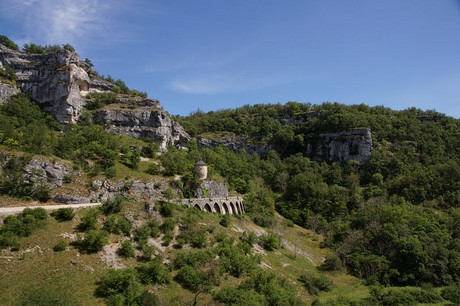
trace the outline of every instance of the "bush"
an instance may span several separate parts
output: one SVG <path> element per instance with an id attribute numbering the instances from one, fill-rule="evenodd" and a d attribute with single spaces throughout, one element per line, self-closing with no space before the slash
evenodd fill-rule
<path id="1" fill-rule="evenodd" d="M 280 246 L 280 242 L 278 236 L 272 233 L 267 233 L 269 234 L 263 234 L 259 239 L 261 245 L 264 249 L 268 251 L 272 251 L 279 248 Z"/>
<path id="2" fill-rule="evenodd" d="M 65 250 L 67 246 L 67 242 L 64 240 L 59 240 L 59 242 L 53 247 L 53 251 L 56 252 L 60 252 Z"/>
<path id="3" fill-rule="evenodd" d="M 139 277 L 140 281 L 145 284 L 165 284 L 170 282 L 170 277 L 169 273 L 167 269 L 159 258 L 154 260 L 140 266 L 136 267 Z"/>
<path id="4" fill-rule="evenodd" d="M 324 261 L 319 268 L 320 270 L 327 271 L 332 271 L 337 272 L 342 270 L 343 268 L 342 262 L 341 260 L 336 254 L 332 253 L 333 254 L 327 254 Z"/>
<path id="5" fill-rule="evenodd" d="M 222 216 L 220 222 L 218 223 L 224 227 L 228 227 L 230 225 L 231 221 L 230 215 L 226 214 Z"/>
<path id="6" fill-rule="evenodd" d="M 132 225 L 131 223 L 126 217 L 122 216 L 117 216 L 113 215 L 108 217 L 104 224 L 104 230 L 108 231 L 109 233 L 118 234 L 116 235 L 123 234 L 126 236 L 130 236 Z"/>
<path id="7" fill-rule="evenodd" d="M 39 208 L 33 209 L 27 208 L 19 215 L 15 215 L 7 216 L 4 221 L 0 232 L 4 235 L 8 232 L 12 233 L 4 237 L 11 241 L 11 234 L 14 235 L 24 237 L 30 236 L 33 232 L 42 227 L 46 224 L 46 220 L 48 216 L 46 212 L 43 208 Z"/>
<path id="8" fill-rule="evenodd" d="M 86 95 L 87 102 L 85 106 L 87 109 L 92 110 L 97 109 L 109 104 L 115 103 L 117 100 L 117 94 L 112 92 L 91 92 Z"/>
<path id="9" fill-rule="evenodd" d="M 163 223 L 160 227 L 161 231 L 166 234 L 168 233 L 172 233 L 174 230 L 176 223 L 176 221 L 172 218 L 166 218 Z"/>
<path id="10" fill-rule="evenodd" d="M 455 304 L 460 304 L 460 285 L 456 285 L 458 286 L 452 286 L 444 288 L 441 293 L 442 298 L 451 302 Z"/>
<path id="11" fill-rule="evenodd" d="M 168 202 L 160 202 L 160 207 L 159 211 L 162 216 L 165 217 L 172 217 L 173 215 L 173 213 L 176 207 L 174 206 L 176 205 Z"/>
<path id="12" fill-rule="evenodd" d="M 70 207 L 68 208 L 60 208 L 57 210 L 51 213 L 51 217 L 52 215 L 57 221 L 62 222 L 66 221 L 70 221 L 74 218 L 75 214 L 74 209 Z"/>
<path id="13" fill-rule="evenodd" d="M 204 274 L 200 271 L 190 266 L 186 265 L 181 268 L 176 276 L 176 281 L 178 282 L 185 288 L 195 292 L 203 288 L 204 287 L 206 283 L 206 279 Z"/>
<path id="14" fill-rule="evenodd" d="M 94 230 L 98 228 L 98 216 L 99 214 L 97 209 L 89 209 L 81 219 L 81 221 L 78 227 L 79 230 L 81 231 Z"/>
<path id="15" fill-rule="evenodd" d="M 304 274 L 300 276 L 299 281 L 302 282 L 309 292 L 311 294 L 317 295 L 319 292 L 324 291 L 330 291 L 332 288 L 333 284 L 332 280 L 331 280 L 323 275 L 317 276 L 315 276 L 311 274 Z"/>
<path id="16" fill-rule="evenodd" d="M 134 258 L 135 256 L 135 249 L 131 241 L 132 240 L 127 240 L 123 241 L 119 250 L 118 249 L 118 254 L 125 257 L 130 258 Z"/>
<path id="17" fill-rule="evenodd" d="M 265 298 L 260 294 L 252 290 L 247 290 L 243 288 L 225 287 L 218 291 L 214 294 L 214 298 L 219 302 L 225 305 L 235 305 L 256 306 L 260 306 L 267 305 Z"/>
<path id="18" fill-rule="evenodd" d="M 148 239 L 149 238 L 151 234 L 151 230 L 149 226 L 146 224 L 134 230 L 134 240 L 138 242 L 140 246 L 141 245 L 146 244 Z"/>
<path id="19" fill-rule="evenodd" d="M 106 231 L 98 230 L 90 230 L 85 233 L 85 235 L 83 239 L 78 239 L 76 243 L 79 249 L 88 253 L 95 253 L 101 250 L 103 246 L 107 244 L 108 242 L 108 234 Z"/>
<path id="20" fill-rule="evenodd" d="M 215 257 L 215 253 L 209 249 L 204 250 L 195 250 L 184 252 L 178 253 L 175 258 L 173 262 L 176 269 L 181 268 L 187 265 L 194 267 L 200 266 L 210 261 Z"/>
<path id="21" fill-rule="evenodd" d="M 112 300 L 121 300 L 127 305 L 133 305 L 136 300 L 141 294 L 142 290 L 142 286 L 134 269 L 123 269 L 121 270 L 110 270 L 106 275 L 102 277 L 95 292 L 97 296 L 101 297 L 112 298 Z"/>
<path id="22" fill-rule="evenodd" d="M 4 45 L 6 47 L 16 51 L 19 51 L 19 48 L 17 44 L 15 43 L 10 39 L 8 37 L 4 35 L 0 35 L 0 44 Z"/>
<path id="23" fill-rule="evenodd" d="M 0 249 L 3 249 L 9 247 L 17 249 L 19 249 L 19 244 L 18 237 L 14 234 L 11 232 L 4 232 L 0 234 Z"/>
<path id="24" fill-rule="evenodd" d="M 115 199 L 111 200 L 107 200 L 101 207 L 102 212 L 106 215 L 119 213 L 120 212 L 125 201 L 125 198 L 120 196 L 117 196 Z"/>

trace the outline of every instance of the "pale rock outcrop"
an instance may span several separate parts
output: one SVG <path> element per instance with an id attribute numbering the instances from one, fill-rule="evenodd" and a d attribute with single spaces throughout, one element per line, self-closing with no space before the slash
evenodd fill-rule
<path id="1" fill-rule="evenodd" d="M 219 146 L 223 146 L 230 150 L 235 151 L 244 150 L 249 153 L 265 154 L 272 149 L 270 145 L 263 143 L 259 143 L 253 139 L 251 139 L 246 135 L 237 135 L 233 133 L 229 133 L 221 138 L 215 138 L 199 137 L 198 142 L 199 146 L 213 149 Z"/>
<path id="2" fill-rule="evenodd" d="M 48 183 L 54 187 L 58 187 L 62 186 L 65 177 L 71 174 L 71 171 L 68 166 L 63 163 L 57 162 L 53 162 L 49 160 L 42 158 L 32 158 L 28 163 L 23 170 L 25 179 L 31 179 L 35 181 L 40 181 Z"/>
<path id="3" fill-rule="evenodd" d="M 91 182 L 91 201 L 97 201 L 104 202 L 108 200 L 112 200 L 118 195 L 132 198 L 138 201 L 145 201 L 158 200 L 163 198 L 163 193 L 169 185 L 166 180 L 162 179 L 144 181 L 138 180 L 128 180 L 116 182 L 114 181 L 103 179 L 99 179 Z"/>
<path id="4" fill-rule="evenodd" d="M 8 99 L 12 96 L 20 92 L 19 91 L 16 87 L 6 84 L 0 82 L 0 103 Z"/>
<path id="5" fill-rule="evenodd" d="M 3 65 L 11 68 L 15 71 L 17 78 L 16 82 L 21 90 L 31 96 L 31 98 L 41 105 L 44 110 L 54 116 L 58 122 L 62 124 L 75 123 L 78 119 L 80 112 L 84 106 L 83 94 L 89 91 L 89 77 L 86 71 L 82 67 L 81 61 L 76 53 L 65 50 L 61 50 L 44 54 L 31 54 L 12 50 L 0 44 L 0 60 Z"/>
<path id="6" fill-rule="evenodd" d="M 307 155 L 311 158 L 315 160 L 332 162 L 333 161 L 345 162 L 349 160 L 354 160 L 361 164 L 365 164 L 370 157 L 372 150 L 372 139 L 371 130 L 367 128 L 363 128 L 359 129 L 354 129 L 350 131 L 346 131 L 334 133 L 327 133 L 319 134 L 317 138 L 307 144 Z"/>
<path id="7" fill-rule="evenodd" d="M 184 147 L 191 138 L 178 123 L 172 121 L 168 115 L 157 105 L 155 106 L 147 106 L 137 107 L 133 109 L 107 109 L 98 111 L 94 113 L 94 120 L 98 123 L 106 126 L 106 130 L 113 133 L 125 135 L 137 138 L 152 138 L 160 141 L 160 149 L 164 151 L 168 145 L 175 145 L 178 147 Z"/>

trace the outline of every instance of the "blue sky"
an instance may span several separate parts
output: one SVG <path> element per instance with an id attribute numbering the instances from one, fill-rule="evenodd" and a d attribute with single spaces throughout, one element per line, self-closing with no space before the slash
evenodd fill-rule
<path id="1" fill-rule="evenodd" d="M 72 44 L 82 58 L 90 58 L 100 73 L 124 80 L 131 87 L 148 93 L 150 97 L 159 99 L 165 110 L 173 114 L 185 115 L 198 109 L 206 111 L 259 103 L 283 103 L 290 101 L 321 103 L 326 101 L 350 104 L 363 103 L 401 109 L 413 106 L 425 109 L 433 109 L 460 118 L 460 13 L 460 0 L 285 0 L 197 0 L 193 1 L 139 0 L 2 0 L 0 11 L 0 33 L 8 36 L 20 45 L 30 42 L 41 44 Z"/>

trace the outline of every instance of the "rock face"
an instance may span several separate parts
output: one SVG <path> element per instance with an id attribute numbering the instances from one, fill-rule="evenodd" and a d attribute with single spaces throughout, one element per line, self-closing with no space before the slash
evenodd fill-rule
<path id="1" fill-rule="evenodd" d="M 16 74 L 18 87 L 24 92 L 30 95 L 32 99 L 39 103 L 45 111 L 53 115 L 60 124 L 76 123 L 84 104 L 84 100 L 81 96 L 89 91 L 89 83 L 90 79 L 86 71 L 82 68 L 82 64 L 77 54 L 64 50 L 43 54 L 31 54 L 15 51 L 0 45 L 0 60 L 3 66 L 8 66 L 14 70 Z"/>
<path id="2" fill-rule="evenodd" d="M 4 101 L 8 99 L 12 96 L 18 93 L 19 91 L 18 89 L 10 85 L 6 84 L 0 82 L 0 102 Z"/>
<path id="3" fill-rule="evenodd" d="M 198 143 L 200 147 L 204 147 L 213 149 L 219 146 L 223 146 L 233 151 L 238 151 L 242 149 L 251 154 L 252 153 L 262 154 L 266 153 L 271 150 L 271 146 L 267 144 L 260 144 L 248 141 L 249 137 L 246 135 L 237 135 L 232 133 L 218 139 L 213 139 L 204 137 L 198 138 Z"/>
<path id="4" fill-rule="evenodd" d="M 329 133 L 319 134 L 315 140 L 307 144 L 307 155 L 314 160 L 334 162 L 335 161 L 344 162 L 350 160 L 354 160 L 363 165 L 370 157 L 372 149 L 372 138 L 370 129 L 364 129 L 355 129 L 351 131 L 347 131 L 335 133 Z"/>
<path id="5" fill-rule="evenodd" d="M 197 188 L 196 193 L 197 198 L 219 198 L 228 197 L 229 193 L 228 190 L 228 186 L 223 182 L 219 182 L 212 180 L 209 179 L 202 181 L 199 187 Z"/>
<path id="6" fill-rule="evenodd" d="M 113 133 L 125 135 L 137 138 L 153 138 L 160 141 L 160 149 L 165 150 L 168 145 L 175 145 L 179 147 L 184 147 L 191 138 L 179 124 L 171 120 L 169 116 L 160 108 L 157 101 L 157 105 L 137 107 L 134 109 L 110 109 L 98 111 L 94 113 L 94 120 L 98 123 L 106 126 L 106 130 Z"/>
<path id="7" fill-rule="evenodd" d="M 46 159 L 36 158 L 32 158 L 29 162 L 23 169 L 25 179 L 30 179 L 39 180 L 47 183 L 55 187 L 59 187 L 63 185 L 64 179 L 68 174 L 69 176 L 71 172 L 65 164 L 57 162 L 52 162 Z"/>
<path id="8" fill-rule="evenodd" d="M 133 198 L 138 201 L 148 201 L 162 199 L 164 190 L 166 190 L 168 186 L 167 181 L 159 179 L 159 180 L 144 181 L 136 180 L 130 180 L 118 182 L 108 180 L 100 179 L 92 182 L 91 187 L 91 201 L 97 201 L 104 202 L 108 200 L 113 200 L 118 195 Z"/>
<path id="9" fill-rule="evenodd" d="M 85 97 L 88 92 L 107 92 L 112 90 L 115 85 L 98 77 L 91 78 L 86 71 L 88 65 L 81 61 L 76 53 L 65 50 L 61 50 L 44 54 L 31 54 L 12 50 L 0 44 L 0 67 L 8 67 L 13 69 L 17 77 L 16 83 L 21 90 L 30 95 L 33 100 L 40 104 L 43 110 L 53 115 L 60 124 L 76 123 L 86 102 Z M 191 138 L 178 123 L 172 122 L 168 115 L 162 110 L 158 100 L 129 97 L 121 97 L 116 103 L 129 105 L 124 109 L 104 110 L 96 113 L 95 118 L 99 123 L 107 125 L 107 130 L 114 133 L 126 135 L 138 138 L 145 137 L 160 140 L 162 150 L 166 149 L 167 145 L 172 144 L 183 148 Z M 4 100 L 18 92 L 13 88 L 5 84 L 0 84 L 0 100 Z"/>

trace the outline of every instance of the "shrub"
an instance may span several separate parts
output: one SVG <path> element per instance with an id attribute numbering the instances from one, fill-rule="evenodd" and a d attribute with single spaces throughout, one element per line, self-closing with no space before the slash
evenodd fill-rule
<path id="1" fill-rule="evenodd" d="M 4 221 L 1 230 L 2 234 L 5 234 L 6 232 L 10 232 L 14 235 L 24 237 L 30 236 L 33 232 L 42 227 L 46 224 L 46 220 L 48 216 L 46 212 L 43 208 L 39 208 L 35 209 L 25 208 L 21 215 L 15 215 L 7 216 Z"/>
<path id="2" fill-rule="evenodd" d="M 149 226 L 146 224 L 134 230 L 134 240 L 138 242 L 140 246 L 141 245 L 147 243 L 147 241 L 151 234 L 151 230 Z"/>
<path id="3" fill-rule="evenodd" d="M 441 293 L 442 298 L 451 302 L 455 304 L 460 304 L 460 285 L 456 285 L 458 286 L 452 286 L 444 288 Z"/>
<path id="4" fill-rule="evenodd" d="M 4 35 L 0 35 L 0 44 L 4 45 L 4 46 L 16 51 L 19 51 L 19 48 L 17 44 L 15 43 L 10 39 L 6 36 Z"/>
<path id="5" fill-rule="evenodd" d="M 309 292 L 311 294 L 317 295 L 320 291 L 329 291 L 332 289 L 333 281 L 323 275 L 317 276 L 315 276 L 311 274 L 304 274 L 300 276 L 299 281 L 302 282 Z"/>
<path id="6" fill-rule="evenodd" d="M 142 254 L 144 258 L 144 259 L 149 260 L 151 259 L 155 250 L 154 247 L 151 246 L 147 244 L 142 244 L 141 247 Z"/>
<path id="7" fill-rule="evenodd" d="M 107 200 L 101 207 L 102 212 L 106 215 L 118 213 L 120 212 L 125 201 L 125 198 L 120 196 L 118 196 L 115 199 L 111 200 Z"/>
<path id="8" fill-rule="evenodd" d="M 156 259 L 144 264 L 136 267 L 139 277 L 142 283 L 147 284 L 164 284 L 170 282 L 170 277 L 169 273 L 167 269 L 161 261 L 160 259 Z"/>
<path id="9" fill-rule="evenodd" d="M 162 216 L 165 217 L 172 217 L 174 212 L 175 206 L 174 204 L 167 202 L 162 202 L 164 201 L 160 202 L 160 207 L 159 211 Z"/>
<path id="10" fill-rule="evenodd" d="M 119 250 L 118 249 L 118 254 L 125 257 L 130 258 L 134 258 L 135 256 L 135 249 L 131 241 L 132 240 L 127 240 L 123 241 Z"/>
<path id="11" fill-rule="evenodd" d="M 262 306 L 267 304 L 265 298 L 260 294 L 252 290 L 248 290 L 243 288 L 225 287 L 218 291 L 214 294 L 214 298 L 219 302 L 225 305 L 234 305 L 257 306 Z"/>
<path id="12" fill-rule="evenodd" d="M 189 266 L 196 267 L 204 264 L 210 261 L 215 257 L 215 253 L 209 249 L 201 250 L 182 252 L 177 254 L 173 262 L 176 269 L 181 268 L 187 265 Z"/>
<path id="13" fill-rule="evenodd" d="M 3 248 L 11 247 L 17 249 L 19 249 L 19 244 L 18 237 L 14 234 L 11 232 L 4 232 L 0 234 L 0 249 L 5 249 Z"/>
<path id="14" fill-rule="evenodd" d="M 272 251 L 279 248 L 280 246 L 280 242 L 278 236 L 272 233 L 267 233 L 269 234 L 263 234 L 259 239 L 260 242 L 262 247 L 266 250 L 268 251 Z"/>
<path id="15" fill-rule="evenodd" d="M 56 220 L 61 222 L 65 221 L 69 221 L 73 219 L 75 215 L 74 209 L 70 207 L 66 208 L 60 208 L 57 210 L 51 213 L 51 217 L 52 215 Z"/>
<path id="16" fill-rule="evenodd" d="M 112 92 L 92 92 L 87 94 L 85 98 L 87 99 L 87 101 L 85 107 L 90 110 L 92 110 L 100 108 L 108 104 L 115 103 L 117 100 L 117 94 Z"/>
<path id="17" fill-rule="evenodd" d="M 230 215 L 226 214 L 222 216 L 220 222 L 218 223 L 224 227 L 228 227 L 230 225 L 231 221 Z"/>
<path id="18" fill-rule="evenodd" d="M 163 223 L 160 227 L 161 231 L 166 234 L 168 233 L 172 233 L 175 227 L 176 223 L 176 221 L 172 218 L 166 218 Z"/>
<path id="19" fill-rule="evenodd" d="M 327 271 L 335 271 L 333 272 L 341 271 L 343 268 L 342 262 L 340 258 L 334 253 L 332 253 L 326 255 L 325 260 L 319 268 L 320 270 Z"/>
<path id="20" fill-rule="evenodd" d="M 82 231 L 93 230 L 97 229 L 98 225 L 98 216 L 99 214 L 97 209 L 89 209 L 81 219 L 81 221 L 78 227 L 79 230 Z"/>
<path id="21" fill-rule="evenodd" d="M 57 244 L 53 247 L 53 251 L 56 252 L 60 252 L 65 250 L 67 246 L 67 242 L 64 240 L 59 240 Z"/>
<path id="22" fill-rule="evenodd" d="M 205 286 L 206 282 L 205 275 L 200 271 L 190 266 L 186 265 L 181 268 L 176 276 L 176 281 L 180 283 L 183 287 L 192 291 L 197 291 L 201 289 Z"/>
<path id="23" fill-rule="evenodd" d="M 245 231 L 242 235 L 240 239 L 241 239 L 241 241 L 245 242 L 252 246 L 256 243 L 258 239 L 257 235 L 253 232 L 249 232 Z"/>
<path id="24" fill-rule="evenodd" d="M 79 249 L 88 253 L 95 253 L 101 250 L 104 245 L 108 243 L 108 234 L 106 231 L 98 230 L 90 230 L 85 233 L 85 235 L 83 239 L 78 239 L 76 243 Z"/>
<path id="25" fill-rule="evenodd" d="M 102 297 L 111 298 L 115 299 L 114 297 L 118 295 L 120 296 L 116 299 L 124 301 L 125 305 L 133 305 L 136 300 L 141 294 L 142 290 L 142 286 L 134 269 L 124 269 L 120 270 L 111 270 L 105 275 L 101 279 L 95 292 L 97 296 Z"/>

